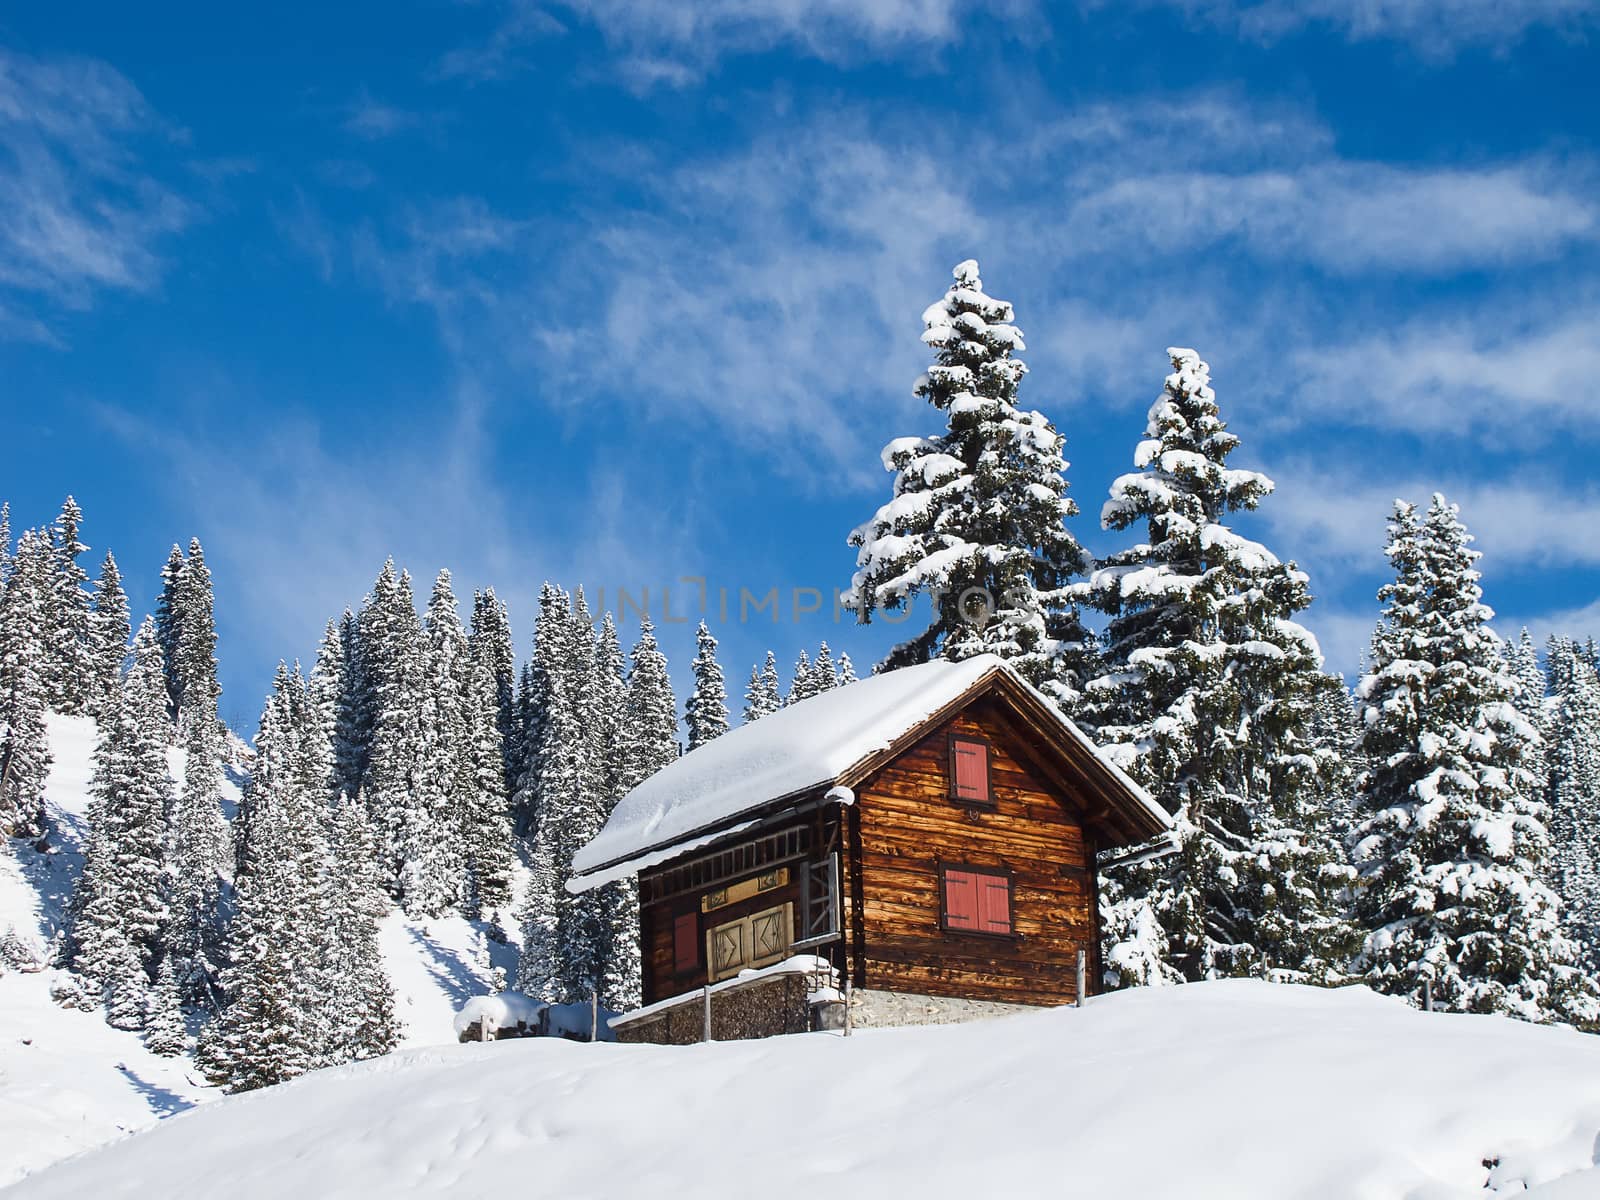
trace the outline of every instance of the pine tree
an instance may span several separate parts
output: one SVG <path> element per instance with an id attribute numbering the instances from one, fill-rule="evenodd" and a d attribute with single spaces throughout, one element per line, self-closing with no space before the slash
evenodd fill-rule
<path id="1" fill-rule="evenodd" d="M 41 836 L 45 833 L 44 801 L 45 787 L 52 761 L 45 719 L 49 701 L 46 683 L 41 673 L 44 661 L 44 616 L 53 584 L 52 548 L 47 537 L 36 530 L 22 533 L 0 605 L 0 835 Z"/>
<path id="2" fill-rule="evenodd" d="M 120 574 L 113 556 L 108 550 L 94 588 L 90 621 L 90 639 L 92 666 L 89 706 L 94 715 L 101 716 L 113 702 L 118 689 L 132 631 L 129 606 L 120 581 Z"/>
<path id="3" fill-rule="evenodd" d="M 509 795 L 515 788 L 517 768 L 516 750 L 520 737 L 516 687 L 515 651 L 507 609 L 491 588 L 475 593 L 469 643 L 473 662 L 482 664 L 492 680 L 496 707 L 496 725 L 504 759 L 503 791 Z"/>
<path id="4" fill-rule="evenodd" d="M 339 619 L 337 628 L 339 673 L 334 701 L 334 721 L 331 738 L 334 773 L 333 792 L 352 797 L 359 797 L 369 764 L 372 734 L 374 695 L 366 665 L 366 649 L 362 642 L 357 617 L 347 609 Z"/>
<path id="5" fill-rule="evenodd" d="M 665 656 L 660 652 L 650 622 L 644 621 L 632 654 L 628 678 L 619 798 L 674 761 L 681 751 L 676 739 L 676 706 Z M 642 986 L 638 890 L 632 878 L 608 885 L 602 892 L 607 904 L 607 982 L 601 1000 L 613 1009 L 625 1010 L 639 1005 Z"/>
<path id="6" fill-rule="evenodd" d="M 1537 781 L 1526 765 L 1538 735 L 1512 702 L 1518 688 L 1491 629 L 1469 536 L 1455 507 L 1436 494 L 1424 519 L 1412 505 L 1396 502 L 1387 552 L 1397 574 L 1378 594 L 1386 607 L 1372 641 L 1371 668 L 1357 690 L 1363 705 L 1364 748 L 1371 764 L 1358 785 L 1359 824 L 1350 837 L 1359 872 L 1355 907 L 1367 936 L 1358 963 L 1383 990 L 1410 995 L 1430 980 L 1436 1005 L 1457 1011 L 1500 1012 L 1538 1021 L 1558 1016 L 1588 1023 L 1600 1018 L 1593 989 L 1572 966 L 1574 948 L 1560 930 L 1559 901 L 1540 879 L 1547 848 L 1544 804 L 1531 793 Z"/>
<path id="7" fill-rule="evenodd" d="M 159 933 L 167 913 L 164 903 L 167 811 L 172 798 L 165 752 L 165 697 L 160 654 L 152 622 L 146 620 L 134 641 L 132 663 L 110 720 L 102 725 L 95 752 L 89 834 L 84 865 L 71 898 L 70 960 L 75 970 L 100 988 L 108 1003 L 108 1018 L 129 1028 L 149 988 L 149 972 L 160 957 Z"/>
<path id="8" fill-rule="evenodd" d="M 563 668 L 568 702 L 579 743 L 573 755 L 574 772 L 568 792 L 556 794 L 558 805 L 550 810 L 552 819 L 561 821 L 563 853 L 560 870 L 556 944 L 558 993 L 568 1001 L 583 1000 L 599 988 L 604 970 L 604 912 L 599 897 L 591 894 L 572 896 L 565 891 L 572 855 L 598 833 L 604 821 L 608 768 L 614 768 L 620 734 L 611 691 L 601 673 L 603 663 L 591 613 L 581 586 L 573 595 L 568 631 L 568 659 Z"/>
<path id="9" fill-rule="evenodd" d="M 145 1044 L 152 1053 L 165 1057 L 174 1057 L 182 1054 L 187 1046 L 187 1037 L 182 1008 L 182 992 L 170 957 L 164 958 L 158 971 L 155 986 L 150 995 L 147 1020 L 145 1024 Z"/>
<path id="10" fill-rule="evenodd" d="M 396 574 L 392 561 L 386 563 L 359 618 L 362 655 L 372 699 L 372 723 L 366 768 L 361 787 L 379 844 L 387 887 L 396 898 L 404 898 L 409 857 L 427 823 L 432 803 L 425 771 L 427 760 L 427 667 L 422 628 L 416 612 L 408 573 Z"/>
<path id="11" fill-rule="evenodd" d="M 250 785 L 251 831 L 236 883 L 236 909 L 228 931 L 230 964 L 221 977 L 227 1004 L 205 1030 L 198 1057 L 208 1076 L 233 1092 L 281 1082 L 329 1061 L 334 1038 L 328 1017 L 330 916 L 324 895 L 325 805 L 307 770 L 308 720 L 311 710 L 300 674 L 280 665 L 256 740 L 257 758 Z"/>
<path id="12" fill-rule="evenodd" d="M 1519 710 L 1542 734 L 1545 728 L 1547 683 L 1544 670 L 1540 667 L 1537 650 L 1528 629 L 1523 626 L 1516 645 L 1507 647 L 1506 662 L 1514 682 L 1513 701 Z"/>
<path id="13" fill-rule="evenodd" d="M 841 686 L 856 682 L 857 677 L 853 663 L 848 653 L 841 653 L 836 673 L 836 685 Z"/>
<path id="14" fill-rule="evenodd" d="M 752 666 L 750 679 L 745 695 L 746 703 L 743 712 L 743 721 L 748 724 L 779 709 L 783 704 L 780 679 L 774 654 L 770 649 L 766 655 L 764 665 L 759 668 Z"/>
<path id="15" fill-rule="evenodd" d="M 325 1058 L 334 1062 L 365 1059 L 387 1053 L 398 1043 L 399 1027 L 394 1011 L 392 986 L 385 971 L 378 939 L 378 922 L 386 911 L 374 840 L 364 807 L 355 799 L 341 795 L 330 809 L 328 831 L 329 863 L 323 900 L 329 934 L 326 967 L 328 981 Z"/>
<path id="16" fill-rule="evenodd" d="M 574 664 L 579 663 L 570 596 L 547 582 L 541 590 L 532 667 L 539 708 L 522 789 L 532 810 L 530 877 L 520 918 L 523 936 L 516 989 L 550 1002 L 578 999 L 565 993 L 565 960 L 557 933 L 566 895 L 564 885 L 575 849 L 572 834 L 585 795 L 589 766 L 578 693 L 582 676 L 575 675 Z"/>
<path id="17" fill-rule="evenodd" d="M 813 684 L 818 693 L 830 690 L 838 685 L 837 671 L 827 641 L 822 641 L 811 668 Z"/>
<path id="18" fill-rule="evenodd" d="M 866 622 L 877 609 L 899 610 L 925 592 L 933 600 L 933 621 L 925 631 L 892 651 L 886 666 L 925 661 L 939 653 L 954 660 L 994 651 L 1069 708 L 1074 704 L 1090 640 L 1062 589 L 1087 566 L 1087 556 L 1063 524 L 1078 511 L 1066 494 L 1064 440 L 1042 414 L 1017 408 L 1018 388 L 1027 368 L 1015 354 L 1025 348 L 1009 303 L 986 296 L 975 261 L 958 264 L 954 283 L 943 299 L 925 310 L 923 342 L 936 351 L 936 359 L 914 389 L 946 417 L 946 430 L 937 436 L 897 438 L 882 451 L 883 467 L 895 473 L 893 499 L 850 535 L 850 544 L 859 547 L 857 569 L 844 602 Z"/>
<path id="19" fill-rule="evenodd" d="M 404 831 L 402 888 L 405 907 L 411 915 L 440 916 L 459 899 L 463 873 L 462 811 L 471 805 L 472 765 L 465 692 L 470 665 L 466 633 L 459 616 L 448 570 L 441 570 L 436 578 L 424 624 L 424 697 L 419 721 L 422 751 L 415 771 L 421 790 L 409 797 L 410 809 Z"/>
<path id="20" fill-rule="evenodd" d="M 178 715 L 178 740 L 184 751 L 184 782 L 171 813 L 169 915 L 166 940 L 185 1000 L 198 1001 L 208 992 L 218 969 L 223 867 L 227 852 L 228 831 L 221 807 L 227 739 L 217 711 L 220 693 L 211 577 L 198 539 L 191 541 L 174 600 L 178 614 L 177 641 L 161 658 L 163 686 L 173 659 L 182 697 Z"/>
<path id="21" fill-rule="evenodd" d="M 162 587 L 155 616 L 158 643 L 162 652 L 167 693 L 169 718 L 175 726 L 182 702 L 182 678 L 180 662 L 181 625 L 184 605 L 182 598 L 185 561 L 181 548 L 174 543 L 161 573 Z"/>
<path id="22" fill-rule="evenodd" d="M 1348 952 L 1352 932 L 1341 916 L 1339 891 L 1348 880 L 1329 820 L 1330 782 L 1315 751 L 1314 705 L 1323 680 L 1316 640 L 1292 618 L 1310 603 L 1306 575 L 1221 523 L 1229 511 L 1254 508 L 1273 487 L 1267 476 L 1226 466 L 1239 441 L 1221 421 L 1206 366 L 1192 350 L 1172 349 L 1173 372 L 1149 413 L 1145 438 L 1135 453 L 1136 472 L 1114 481 L 1102 521 L 1115 530 L 1145 523 L 1149 540 L 1105 560 L 1082 591 L 1093 605 L 1109 614 L 1106 659 L 1109 672 L 1091 683 L 1084 707 L 1108 752 L 1150 789 L 1177 818 L 1178 852 L 1108 877 L 1103 895 L 1110 964 L 1124 982 L 1151 982 L 1151 955 L 1166 957 L 1155 975 L 1192 979 L 1275 970 L 1320 980 L 1336 970 Z"/>
<path id="23" fill-rule="evenodd" d="M 463 909 L 469 917 L 487 916 L 510 903 L 513 860 L 510 819 L 505 788 L 506 763 L 501 732 L 501 698 L 499 682 L 488 660 L 471 662 L 465 702 L 467 744 L 464 762 L 466 769 L 461 810 L 464 858 Z"/>
<path id="24" fill-rule="evenodd" d="M 688 747 L 691 751 L 726 732 L 729 726 L 724 677 L 716 656 L 718 643 L 705 622 L 701 621 L 697 629 L 697 653 L 692 666 L 694 687 L 686 706 L 686 722 L 689 734 Z"/>
<path id="25" fill-rule="evenodd" d="M 94 674 L 87 578 L 77 560 L 87 548 L 78 540 L 83 515 L 72 496 L 67 497 L 53 528 L 54 570 L 44 612 L 44 660 L 41 670 L 50 706 L 63 714 L 82 714 L 88 709 Z"/>
<path id="26" fill-rule="evenodd" d="M 790 689 L 785 699 L 785 704 L 794 704 L 817 695 L 822 690 L 815 678 L 811 661 L 808 653 L 803 648 L 799 653 L 793 669 Z"/>
<path id="27" fill-rule="evenodd" d="M 1560 680 L 1554 696 L 1547 742 L 1551 851 L 1549 876 L 1562 901 L 1566 928 L 1579 947 L 1583 963 L 1591 975 L 1600 976 L 1600 676 L 1581 648 L 1568 639 L 1553 640 L 1549 657 L 1552 675 Z"/>

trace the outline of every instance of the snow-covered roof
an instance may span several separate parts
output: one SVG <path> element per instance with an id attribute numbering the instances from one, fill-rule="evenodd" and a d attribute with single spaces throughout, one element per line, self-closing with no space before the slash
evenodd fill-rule
<path id="1" fill-rule="evenodd" d="M 732 730 L 671 763 L 624 796 L 600 833 L 574 855 L 571 891 L 585 890 L 637 870 L 646 858 L 661 862 L 736 820 L 782 800 L 829 787 L 872 756 L 887 749 L 996 673 L 1031 693 L 1069 739 L 1086 748 L 1159 828 L 1171 827 L 1167 814 L 1046 699 L 996 656 L 985 655 L 958 662 L 939 660 L 875 675 L 816 695 Z"/>

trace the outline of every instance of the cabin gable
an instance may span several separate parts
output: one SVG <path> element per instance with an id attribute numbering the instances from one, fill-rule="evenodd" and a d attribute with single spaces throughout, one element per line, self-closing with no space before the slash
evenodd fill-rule
<path id="1" fill-rule="evenodd" d="M 1098 931 L 1093 872 L 1093 838 L 1080 816 L 1081 804 L 1045 774 L 998 698 L 984 695 L 919 738 L 857 785 L 851 847 L 859 912 L 852 912 L 856 984 L 869 989 L 1030 1004 L 1058 1004 L 1074 999 L 1078 950 L 1098 958 Z M 973 797 L 958 778 L 968 761 L 956 748 L 963 743 L 983 746 L 989 796 Z"/>

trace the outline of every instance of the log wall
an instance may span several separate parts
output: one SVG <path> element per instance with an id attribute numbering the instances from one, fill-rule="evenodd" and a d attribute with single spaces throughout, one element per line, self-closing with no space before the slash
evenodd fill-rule
<path id="1" fill-rule="evenodd" d="M 1098 974 L 1098 916 L 1094 900 L 1093 850 L 1064 781 L 1046 778 L 1048 768 L 1029 753 L 1027 740 L 999 705 L 982 700 L 927 735 L 858 787 L 853 894 L 856 985 L 873 989 L 1022 1004 L 1053 1005 L 1076 999 L 1076 952 L 1088 951 L 1090 991 Z M 1009 871 L 1012 877 L 1012 936 L 945 930 L 941 925 L 940 864 Z M 980 736 L 990 744 L 992 809 L 963 804 L 951 798 L 949 740 L 952 734 Z"/>

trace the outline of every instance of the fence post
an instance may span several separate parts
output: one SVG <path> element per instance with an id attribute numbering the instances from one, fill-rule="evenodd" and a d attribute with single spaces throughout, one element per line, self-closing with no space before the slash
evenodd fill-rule
<path id="1" fill-rule="evenodd" d="M 1085 949 L 1079 948 L 1077 952 L 1076 967 L 1076 1007 L 1084 1006 L 1087 980 L 1087 957 Z"/>
<path id="2" fill-rule="evenodd" d="M 591 996 L 591 1043 L 597 1042 L 598 1024 L 598 996 L 597 989 L 593 989 Z"/>
<path id="3" fill-rule="evenodd" d="M 709 1043 L 712 1039 L 712 1014 L 711 991 L 709 982 L 703 986 L 703 1042 Z"/>
<path id="4" fill-rule="evenodd" d="M 843 1028 L 844 1036 L 849 1037 L 852 1032 L 852 981 L 850 976 L 847 972 L 844 982 L 844 1019 Z"/>
<path id="5" fill-rule="evenodd" d="M 1423 1011 L 1432 1013 L 1433 1009 L 1432 980 L 1426 978 L 1423 982 Z"/>

